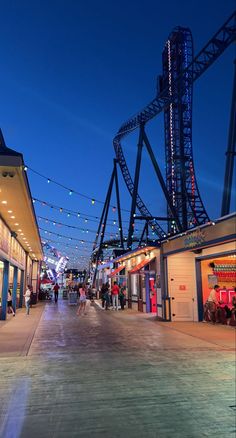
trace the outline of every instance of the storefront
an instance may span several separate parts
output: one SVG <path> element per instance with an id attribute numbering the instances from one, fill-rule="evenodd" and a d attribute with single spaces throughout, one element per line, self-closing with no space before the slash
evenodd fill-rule
<path id="1" fill-rule="evenodd" d="M 113 263 L 112 262 L 108 262 L 106 263 L 100 263 L 102 264 L 98 265 L 97 272 L 96 283 L 96 287 L 97 291 L 101 290 L 102 285 L 108 282 L 109 282 L 109 276 L 111 272 L 113 265 Z"/>
<path id="2" fill-rule="evenodd" d="M 128 307 L 143 312 L 150 313 L 159 313 L 162 306 L 161 300 L 160 277 L 160 249 L 153 247 L 144 247 L 146 248 L 137 249 L 117 258 L 114 261 L 117 267 L 113 274 L 110 276 L 121 286 L 125 286 L 127 295 Z"/>
<path id="3" fill-rule="evenodd" d="M 26 285 L 32 286 L 33 291 L 36 292 L 39 278 L 39 263 L 43 256 L 40 238 L 36 219 L 29 186 L 22 155 L 6 147 L 1 131 L 0 132 L 0 176 L 1 180 L 0 193 L 0 319 L 5 320 L 7 316 L 7 297 L 9 289 L 12 294 L 12 301 L 14 310 L 23 305 L 23 295 Z"/>
<path id="4" fill-rule="evenodd" d="M 162 289 L 163 311 L 162 319 L 176 321 L 202 321 L 204 316 L 204 307 L 209 295 L 210 291 L 217 283 L 220 287 L 218 299 L 220 303 L 218 307 L 219 311 L 219 315 L 218 322 L 226 323 L 226 305 L 232 314 L 232 300 L 235 293 L 236 252 L 235 241 L 235 213 L 228 216 L 171 239 L 163 243 L 162 248 L 162 255 L 161 262 L 164 270 Z M 231 324 L 234 325 L 233 314 Z"/>
<path id="5" fill-rule="evenodd" d="M 126 269 L 124 264 L 121 264 L 111 271 L 108 277 L 110 280 L 110 287 L 112 287 L 115 282 L 119 285 L 120 288 L 127 288 L 127 276 Z M 117 265 L 116 262 L 115 265 Z"/>

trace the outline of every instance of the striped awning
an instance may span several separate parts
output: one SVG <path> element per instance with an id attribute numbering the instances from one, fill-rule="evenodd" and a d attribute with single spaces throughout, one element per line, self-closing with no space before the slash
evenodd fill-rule
<path id="1" fill-rule="evenodd" d="M 153 260 L 156 258 L 154 257 L 152 258 L 146 258 L 143 260 L 137 265 L 129 271 L 129 275 L 130 274 L 138 273 L 139 271 Z"/>
<path id="2" fill-rule="evenodd" d="M 116 269 L 111 272 L 108 277 L 111 277 L 109 278 L 116 276 L 119 272 L 125 268 L 125 267 L 126 266 L 122 265 L 120 266 Z"/>

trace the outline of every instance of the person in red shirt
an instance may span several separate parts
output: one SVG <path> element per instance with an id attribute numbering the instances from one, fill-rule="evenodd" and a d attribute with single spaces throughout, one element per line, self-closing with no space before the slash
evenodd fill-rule
<path id="1" fill-rule="evenodd" d="M 55 303 L 57 303 L 58 299 L 58 296 L 59 286 L 57 282 L 53 288 L 54 294 Z"/>
<path id="2" fill-rule="evenodd" d="M 118 282 L 114 282 L 111 292 L 112 294 L 112 306 L 113 304 L 112 310 L 115 310 L 115 307 L 118 312 L 118 303 L 119 291 L 119 287 L 117 283 Z"/>

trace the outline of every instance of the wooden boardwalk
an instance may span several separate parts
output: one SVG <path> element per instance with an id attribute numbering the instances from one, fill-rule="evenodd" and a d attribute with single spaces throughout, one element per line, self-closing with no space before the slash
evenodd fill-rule
<path id="1" fill-rule="evenodd" d="M 66 301 L 60 300 L 58 304 L 47 303 L 44 310 L 40 307 L 33 309 L 28 319 L 21 310 L 15 318 L 0 326 L 0 437 L 5 438 L 63 438 L 77 437 L 132 438 L 168 438 L 235 437 L 235 402 L 234 379 L 235 373 L 234 328 L 224 327 L 206 327 L 199 336 L 199 327 L 187 334 L 185 325 L 177 327 L 160 323 L 143 315 L 127 312 L 106 312 L 92 306 L 87 315 L 80 318 L 76 317 L 76 308 L 68 306 Z M 6 339 L 11 336 L 8 349 Z M 217 329 L 220 334 L 217 344 Z"/>

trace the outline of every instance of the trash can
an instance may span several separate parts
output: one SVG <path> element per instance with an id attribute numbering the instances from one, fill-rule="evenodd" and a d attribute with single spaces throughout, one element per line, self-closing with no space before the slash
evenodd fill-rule
<path id="1" fill-rule="evenodd" d="M 77 305 L 77 292 L 75 291 L 70 291 L 68 294 L 68 304 L 71 305 Z"/>
<path id="2" fill-rule="evenodd" d="M 66 289 L 64 289 L 63 292 L 63 297 L 62 295 L 63 299 L 68 299 L 68 294 Z"/>

